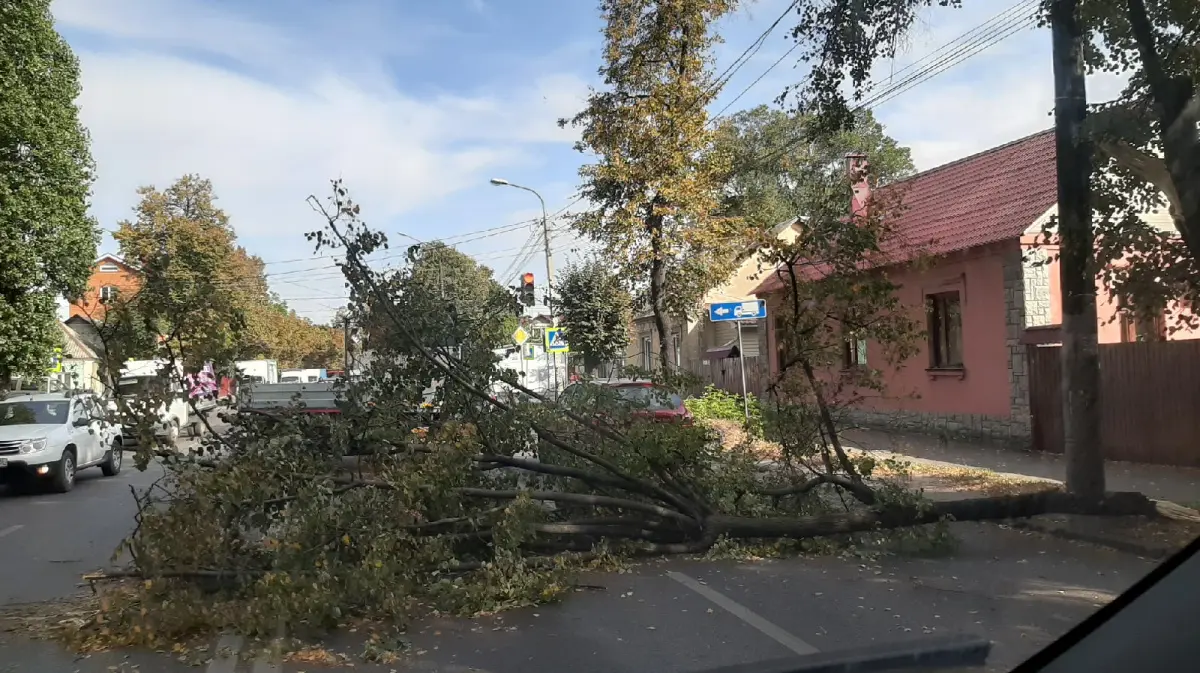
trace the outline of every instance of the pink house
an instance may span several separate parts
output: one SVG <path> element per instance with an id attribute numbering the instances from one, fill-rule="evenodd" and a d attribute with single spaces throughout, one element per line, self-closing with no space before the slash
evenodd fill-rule
<path id="1" fill-rule="evenodd" d="M 1054 250 L 1032 245 L 1046 220 L 1057 212 L 1053 131 L 1044 131 L 919 174 L 902 182 L 904 204 L 893 223 L 902 236 L 929 256 L 919 268 L 902 262 L 881 269 L 899 285 L 902 300 L 928 328 L 921 352 L 898 368 L 885 368 L 886 394 L 859 404 L 855 419 L 864 425 L 1027 442 L 1031 432 L 1029 385 L 1024 336 L 1026 329 L 1056 325 L 1060 320 L 1057 264 L 1043 263 Z M 1098 286 L 1100 342 L 1111 343 L 1140 338 L 1135 327 L 1117 319 L 1116 303 Z M 846 351 L 853 364 L 884 367 L 877 345 L 869 343 Z M 754 293 L 772 303 L 781 299 L 782 285 L 778 272 L 760 283 Z M 768 321 L 765 349 L 772 373 L 778 372 L 778 350 L 773 321 Z M 1194 338 L 1200 335 L 1179 332 L 1169 338 Z M 1165 226 L 1170 226 L 1166 214 L 1153 214 Z M 856 202 L 867 188 L 856 187 Z"/>

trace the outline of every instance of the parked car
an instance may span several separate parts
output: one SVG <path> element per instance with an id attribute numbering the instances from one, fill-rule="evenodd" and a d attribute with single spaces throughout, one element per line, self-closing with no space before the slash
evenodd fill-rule
<path id="1" fill-rule="evenodd" d="M 691 424 L 694 420 L 692 415 L 687 409 L 679 395 L 655 385 L 652 381 L 637 379 L 606 379 L 574 383 L 568 386 L 560 396 L 560 402 L 568 406 L 578 405 L 589 397 L 587 386 L 601 386 L 615 392 L 619 399 L 629 404 L 632 408 L 631 415 L 636 419 L 650 420 L 656 422 Z"/>
<path id="2" fill-rule="evenodd" d="M 123 453 L 120 427 L 107 419 L 105 404 L 92 393 L 12 393 L 0 401 L 0 479 L 9 484 L 44 484 L 59 492 L 67 492 L 73 488 L 78 470 L 98 465 L 105 476 L 115 476 L 121 469 Z"/>

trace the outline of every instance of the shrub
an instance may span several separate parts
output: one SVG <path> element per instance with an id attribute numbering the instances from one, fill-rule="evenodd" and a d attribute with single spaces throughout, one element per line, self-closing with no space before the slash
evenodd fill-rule
<path id="1" fill-rule="evenodd" d="M 762 437 L 763 431 L 762 409 L 758 400 L 752 393 L 747 395 L 749 419 L 746 418 L 742 397 L 722 390 L 710 384 L 700 397 L 686 400 L 685 407 L 699 420 L 724 420 L 742 423 L 753 437 Z"/>

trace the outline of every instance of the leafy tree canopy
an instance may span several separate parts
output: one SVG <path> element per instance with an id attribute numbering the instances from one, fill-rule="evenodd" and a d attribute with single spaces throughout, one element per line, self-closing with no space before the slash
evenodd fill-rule
<path id="1" fill-rule="evenodd" d="M 49 0 L 28 0 L 0 4 L 0 119 L 0 390 L 15 376 L 44 374 L 51 349 L 59 344 L 55 298 L 58 293 L 72 298 L 83 293 L 96 253 L 99 231 L 87 212 L 93 169 L 87 132 L 79 122 L 76 100 L 80 91 L 78 62 L 68 45 L 55 30 Z"/>
<path id="2" fill-rule="evenodd" d="M 142 325 L 137 356 L 148 357 L 163 344 L 179 348 L 175 355 L 193 368 L 208 360 L 220 363 L 246 358 L 268 357 L 279 360 L 282 366 L 336 367 L 343 359 L 342 334 L 339 329 L 315 325 L 295 313 L 269 291 L 263 261 L 237 244 L 237 237 L 226 213 L 215 204 L 216 198 L 211 182 L 196 175 L 186 175 L 164 190 L 143 186 L 133 220 L 122 221 L 115 235 L 125 259 L 139 267 L 141 288 L 133 297 L 122 298 L 122 311 L 105 320 L 107 329 L 132 336 L 133 325 Z M 156 343 L 147 343 L 146 333 L 166 338 Z"/>
<path id="3" fill-rule="evenodd" d="M 562 274 L 554 290 L 559 323 L 566 330 L 572 351 L 582 355 L 585 368 L 590 371 L 605 362 L 610 362 L 622 357 L 628 342 L 629 327 L 631 319 L 631 297 L 612 267 L 598 259 L 567 268 Z"/>
<path id="4" fill-rule="evenodd" d="M 868 160 L 866 177 L 877 187 L 911 175 L 914 169 L 909 150 L 888 136 L 869 110 L 857 113 L 850 127 L 831 135 L 814 137 L 809 142 L 797 143 L 795 139 L 807 137 L 812 121 L 810 117 L 794 115 L 763 105 L 734 115 L 724 121 L 717 132 L 716 143 L 732 160 L 725 191 L 724 209 L 746 219 L 754 229 L 764 232 L 794 217 L 814 214 L 845 215 L 850 207 L 844 188 L 846 156 L 860 153 Z M 832 183 L 836 190 L 832 204 L 826 188 Z"/>
<path id="5" fill-rule="evenodd" d="M 576 217 L 572 226 L 603 245 L 606 256 L 619 262 L 623 275 L 653 311 L 661 345 L 660 360 L 665 368 L 670 364 L 667 317 L 693 313 L 703 293 L 727 279 L 744 247 L 747 232 L 739 218 L 718 213 L 721 183 L 729 162 L 722 153 L 711 151 L 712 132 L 706 108 L 719 92 L 721 83 L 711 74 L 712 46 L 719 41 L 710 24 L 733 10 L 736 3 L 728 0 L 665 3 L 648 0 L 606 0 L 601 3 L 605 39 L 604 60 L 600 70 L 606 89 L 591 92 L 586 108 L 572 119 L 560 121 L 583 129 L 577 150 L 596 155 L 596 161 L 581 168 L 582 194 L 597 207 Z"/>

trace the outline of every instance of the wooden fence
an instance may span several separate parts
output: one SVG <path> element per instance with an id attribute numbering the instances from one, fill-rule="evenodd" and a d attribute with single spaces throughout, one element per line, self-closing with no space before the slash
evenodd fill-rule
<path id="1" fill-rule="evenodd" d="M 738 395 L 742 395 L 741 358 L 708 359 L 708 365 L 698 361 L 691 363 L 690 370 L 702 380 L 704 385 L 711 384 L 720 389 Z M 769 382 L 766 358 L 758 357 L 744 357 L 746 373 L 746 391 L 761 398 Z M 699 393 L 703 390 L 698 390 L 694 393 Z"/>
<path id="2" fill-rule="evenodd" d="M 1101 438 L 1106 459 L 1185 466 L 1200 466 L 1200 419 L 1196 415 L 1200 407 L 1200 340 L 1107 344 L 1099 345 Z M 1036 450 L 1062 453 L 1063 416 L 1061 382 L 1061 347 L 1030 345 L 1028 349 L 1033 441 Z"/>

